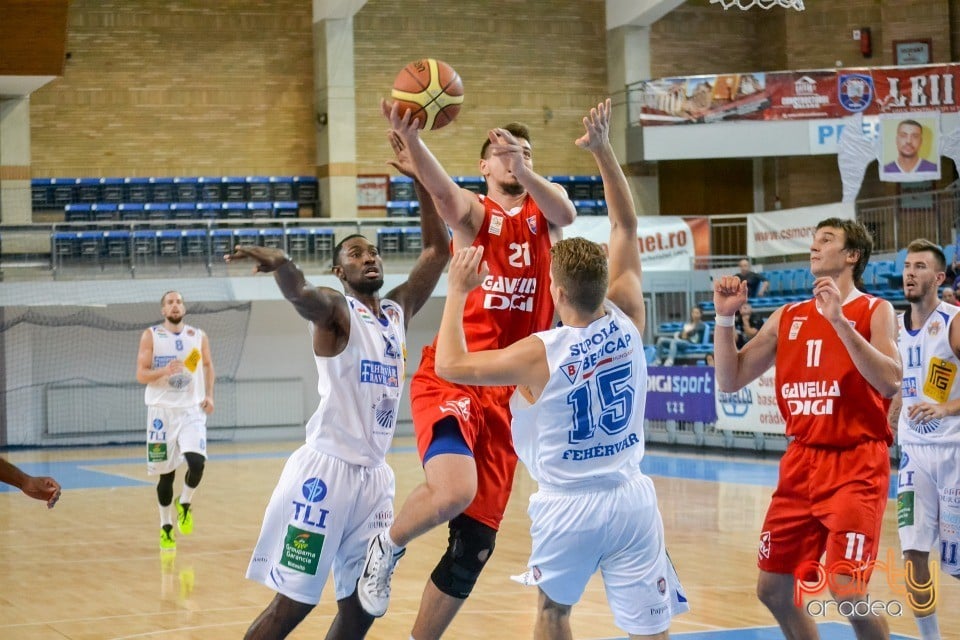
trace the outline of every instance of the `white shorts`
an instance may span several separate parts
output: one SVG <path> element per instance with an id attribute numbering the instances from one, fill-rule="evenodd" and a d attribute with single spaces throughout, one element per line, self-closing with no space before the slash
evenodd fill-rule
<path id="1" fill-rule="evenodd" d="M 930 551 L 939 542 L 942 571 L 960 578 L 960 445 L 920 445 L 907 443 L 902 445 L 900 468 L 898 474 L 898 529 L 902 550 Z"/>
<path id="2" fill-rule="evenodd" d="M 206 457 L 206 415 L 199 407 L 181 408 L 168 408 L 149 406 L 147 421 L 147 466 L 149 475 L 165 474 L 175 470 L 184 460 L 184 452 L 192 452 Z"/>
<path id="3" fill-rule="evenodd" d="M 531 531 L 533 546 L 528 565 L 535 584 L 553 601 L 567 606 L 578 602 L 591 576 L 600 568 L 609 604 L 617 626 L 630 634 L 649 635 L 668 630 L 672 617 L 688 610 L 685 594 L 665 549 L 663 527 L 652 479 L 639 473 L 618 486 L 593 492 L 561 492 L 541 489 L 531 497 L 528 512 L 532 520 Z"/>
<path id="4" fill-rule="evenodd" d="M 395 482 L 393 470 L 385 463 L 376 467 L 361 467 L 319 452 L 304 444 L 287 461 L 266 510 L 260 536 L 248 567 L 246 577 L 259 582 L 295 601 L 313 605 L 318 603 L 329 573 L 333 569 L 337 601 L 353 594 L 362 571 L 369 539 L 392 525 Z"/>

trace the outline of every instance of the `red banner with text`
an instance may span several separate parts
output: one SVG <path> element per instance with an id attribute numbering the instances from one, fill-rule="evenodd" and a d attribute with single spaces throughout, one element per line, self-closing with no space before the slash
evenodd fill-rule
<path id="1" fill-rule="evenodd" d="M 631 94 L 634 125 L 650 126 L 680 124 L 696 124 L 743 120 L 775 120 L 840 118 L 857 113 L 868 115 L 922 111 L 954 112 L 958 110 L 957 100 L 960 63 L 902 67 L 856 68 L 829 70 L 728 74 L 668 78 L 641 83 Z"/>

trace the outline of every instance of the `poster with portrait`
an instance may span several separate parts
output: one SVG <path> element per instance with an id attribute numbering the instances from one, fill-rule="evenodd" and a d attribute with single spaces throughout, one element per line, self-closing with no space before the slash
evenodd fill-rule
<path id="1" fill-rule="evenodd" d="M 915 182 L 935 180 L 941 178 L 940 145 L 940 112 L 910 112 L 908 113 L 882 114 L 880 118 L 881 154 L 879 163 L 881 180 L 889 182 Z"/>

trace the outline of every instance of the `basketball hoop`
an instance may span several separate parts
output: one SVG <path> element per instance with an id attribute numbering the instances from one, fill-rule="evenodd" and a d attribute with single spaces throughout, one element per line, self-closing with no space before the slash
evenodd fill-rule
<path id="1" fill-rule="evenodd" d="M 747 10 L 758 5 L 761 9 L 767 10 L 775 6 L 779 6 L 785 8 L 793 8 L 799 11 L 804 11 L 803 0 L 710 0 L 710 4 L 720 4 L 725 10 L 735 6 L 743 10 Z"/>

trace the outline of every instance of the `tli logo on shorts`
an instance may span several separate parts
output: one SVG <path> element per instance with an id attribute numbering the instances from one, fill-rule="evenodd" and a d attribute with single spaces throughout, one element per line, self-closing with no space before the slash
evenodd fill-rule
<path id="1" fill-rule="evenodd" d="M 328 488 L 320 478 L 314 477 L 304 482 L 301 488 L 301 492 L 307 502 L 292 501 L 294 509 L 292 520 L 320 529 L 325 529 L 325 523 L 330 511 L 313 504 L 323 500 L 327 494 Z"/>
<path id="2" fill-rule="evenodd" d="M 320 478 L 315 477 L 309 479 L 303 483 L 301 490 L 304 497 L 308 502 L 318 502 L 323 500 L 327 493 L 327 488 L 325 484 Z"/>

